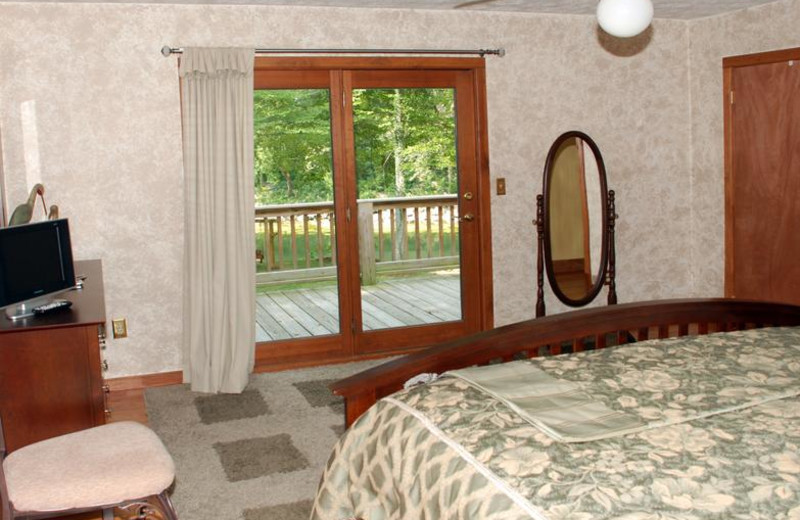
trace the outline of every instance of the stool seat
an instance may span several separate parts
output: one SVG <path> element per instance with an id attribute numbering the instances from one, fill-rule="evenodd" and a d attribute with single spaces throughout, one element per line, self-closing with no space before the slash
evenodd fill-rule
<path id="1" fill-rule="evenodd" d="M 175 470 L 173 461 L 157 434 L 142 424 L 127 421 L 104 425 L 46 440 L 20 448 L 7 456 L 3 463 L 9 499 L 17 512 L 29 511 L 44 512 L 86 508 L 100 508 L 164 492 L 174 482 Z"/>

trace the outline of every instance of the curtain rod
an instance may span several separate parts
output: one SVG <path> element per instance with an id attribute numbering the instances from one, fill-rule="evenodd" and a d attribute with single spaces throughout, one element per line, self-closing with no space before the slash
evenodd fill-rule
<path id="1" fill-rule="evenodd" d="M 501 48 L 497 49 L 281 49 L 255 48 L 255 54 L 424 54 L 447 55 L 478 55 L 481 57 L 488 55 L 495 55 L 501 57 L 505 56 L 505 49 Z M 162 55 L 167 58 L 172 54 L 183 54 L 183 48 L 173 48 L 165 45 L 161 50 Z"/>

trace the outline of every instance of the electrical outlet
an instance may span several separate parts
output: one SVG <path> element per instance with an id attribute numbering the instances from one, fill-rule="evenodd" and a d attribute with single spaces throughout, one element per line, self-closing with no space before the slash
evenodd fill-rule
<path id="1" fill-rule="evenodd" d="M 114 338 L 123 338 L 127 337 L 127 324 L 125 318 L 112 320 L 112 330 Z"/>
<path id="2" fill-rule="evenodd" d="M 496 192 L 498 196 L 506 195 L 506 179 L 504 178 L 497 178 L 496 183 Z"/>

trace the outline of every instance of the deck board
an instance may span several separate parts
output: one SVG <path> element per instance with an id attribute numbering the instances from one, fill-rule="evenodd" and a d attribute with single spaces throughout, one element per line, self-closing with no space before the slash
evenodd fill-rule
<path id="1" fill-rule="evenodd" d="M 417 324 L 421 323 L 419 317 L 402 308 L 395 307 L 393 310 L 393 316 L 397 318 L 400 322 L 400 326 Z M 362 298 L 364 302 L 368 302 L 376 307 L 387 308 L 393 304 L 387 302 L 383 299 L 382 299 L 380 294 L 376 294 L 365 291 L 362 294 Z"/>
<path id="2" fill-rule="evenodd" d="M 431 314 L 421 307 L 415 304 L 405 295 L 401 294 L 397 294 L 397 291 L 384 291 L 386 290 L 371 294 L 374 297 L 383 300 L 383 305 L 395 309 L 399 312 L 410 314 L 414 318 L 408 322 L 409 325 L 416 324 L 437 323 L 442 321 L 442 319 Z"/>
<path id="3" fill-rule="evenodd" d="M 309 300 L 313 301 L 315 305 L 331 317 L 338 323 L 339 318 L 338 301 L 338 295 L 335 289 L 322 291 L 316 290 L 305 291 L 304 293 Z M 329 299 L 332 295 L 333 299 Z"/>
<path id="4" fill-rule="evenodd" d="M 264 300 L 258 298 L 256 306 L 256 322 L 257 326 L 256 333 L 257 341 L 261 336 L 259 333 L 259 328 L 267 339 L 261 341 L 266 341 L 280 339 L 288 339 L 292 337 L 285 329 L 275 318 L 272 314 L 265 309 Z"/>
<path id="5" fill-rule="evenodd" d="M 271 294 L 273 301 L 283 309 L 289 317 L 295 320 L 300 327 L 308 331 L 313 335 L 323 335 L 330 334 L 331 331 L 327 330 L 320 322 L 307 312 L 305 308 L 302 308 L 292 301 L 284 291 Z"/>
<path id="6" fill-rule="evenodd" d="M 432 287 L 436 287 L 438 289 L 449 295 L 460 299 L 461 289 L 458 283 L 453 283 L 452 281 L 442 280 L 433 277 L 430 281 Z"/>
<path id="7" fill-rule="evenodd" d="M 438 318 L 438 321 L 449 321 L 461 318 L 460 305 L 457 305 L 455 299 L 447 298 L 442 295 L 440 291 L 431 291 L 422 284 L 417 283 L 409 284 L 409 286 L 399 285 L 394 282 L 388 282 L 392 288 L 391 291 L 394 295 L 400 295 L 408 304 L 413 305 Z"/>
<path id="8" fill-rule="evenodd" d="M 435 323 L 460 319 L 461 313 L 460 296 L 460 276 L 452 274 L 382 281 L 376 285 L 362 288 L 363 329 L 368 330 Z M 339 331 L 338 300 L 337 288 L 332 286 L 309 289 L 283 290 L 258 294 L 256 312 L 256 336 L 258 341 L 268 341 L 331 334 Z"/>
<path id="9" fill-rule="evenodd" d="M 275 294 L 266 294 L 263 299 L 260 296 L 257 300 L 259 304 L 267 313 L 271 315 L 278 324 L 288 333 L 289 337 L 303 337 L 311 335 L 310 331 L 304 328 L 297 320 L 284 310 L 280 304 L 274 300 Z"/>
<path id="10" fill-rule="evenodd" d="M 284 291 L 285 296 L 287 297 L 317 321 L 330 333 L 335 333 L 339 332 L 339 325 L 338 318 L 330 314 L 323 306 L 318 306 L 313 298 L 309 296 L 309 293 L 297 291 Z"/>
<path id="11" fill-rule="evenodd" d="M 367 300 L 362 298 L 362 304 L 363 326 L 364 330 L 373 330 L 385 328 L 401 327 L 405 325 L 402 321 L 396 318 L 389 312 L 374 304 Z"/>

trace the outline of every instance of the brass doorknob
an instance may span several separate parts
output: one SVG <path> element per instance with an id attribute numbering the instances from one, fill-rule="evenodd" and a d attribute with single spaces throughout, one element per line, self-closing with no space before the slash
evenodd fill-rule
<path id="1" fill-rule="evenodd" d="M 473 214 L 471 213 L 465 213 L 461 218 L 460 216 L 459 221 L 463 221 L 470 222 L 474 220 L 475 218 Z"/>

